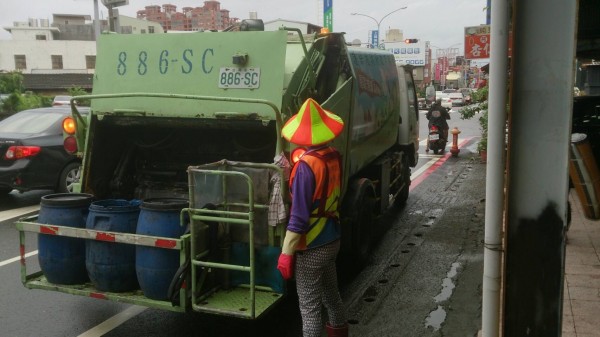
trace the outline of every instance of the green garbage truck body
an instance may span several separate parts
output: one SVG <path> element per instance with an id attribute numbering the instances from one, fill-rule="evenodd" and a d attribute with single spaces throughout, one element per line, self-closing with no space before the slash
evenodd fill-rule
<path id="1" fill-rule="evenodd" d="M 411 69 L 397 66 L 391 53 L 383 51 L 348 46 L 339 32 L 305 37 L 297 30 L 283 28 L 277 31 L 241 31 L 183 34 L 131 35 L 105 34 L 100 37 L 92 94 L 73 99 L 91 99 L 91 112 L 83 117 L 72 105 L 77 131 L 64 137 L 76 139 L 78 154 L 83 160 L 79 192 L 90 194 L 97 200 L 185 198 L 190 206 L 181 210 L 179 225 L 189 230 L 183 236 L 175 238 L 65 227 L 60 224 L 39 224 L 35 215 L 17 221 L 23 247 L 25 232 L 66 236 L 179 251 L 179 267 L 165 299 L 150 299 L 140 290 L 129 292 L 102 292 L 92 284 L 62 285 L 48 282 L 42 271 L 29 275 L 23 262 L 21 277 L 26 287 L 105 299 L 182 312 L 197 311 L 250 319 L 258 317 L 285 297 L 286 287 L 276 268 L 289 208 L 288 177 L 295 147 L 280 136 L 282 127 L 309 96 L 345 121 L 344 132 L 331 143 L 341 152 L 343 159 L 343 184 L 341 218 L 343 228 L 340 266 L 360 266 L 367 260 L 377 228 L 377 217 L 392 207 L 407 202 L 411 169 L 418 160 L 418 110 Z"/>

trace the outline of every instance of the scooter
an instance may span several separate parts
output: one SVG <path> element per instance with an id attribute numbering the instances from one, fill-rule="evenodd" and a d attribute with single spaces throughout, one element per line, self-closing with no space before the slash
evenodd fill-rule
<path id="1" fill-rule="evenodd" d="M 447 131 L 440 125 L 440 121 L 442 117 L 440 111 L 436 110 L 432 112 L 429 123 L 429 131 L 427 143 L 426 152 L 428 153 L 430 149 L 433 150 L 434 154 L 438 154 L 438 152 L 444 152 L 446 147 L 447 139 Z"/>
<path id="2" fill-rule="evenodd" d="M 429 129 L 428 139 L 427 142 L 426 152 L 429 152 L 430 149 L 433 150 L 434 154 L 438 154 L 440 152 L 444 153 L 447 141 L 444 135 L 444 131 L 439 126 L 432 124 Z"/>

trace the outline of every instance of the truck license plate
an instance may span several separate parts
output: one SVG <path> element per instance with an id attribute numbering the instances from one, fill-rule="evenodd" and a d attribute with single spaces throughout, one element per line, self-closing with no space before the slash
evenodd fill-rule
<path id="1" fill-rule="evenodd" d="M 439 138 L 439 134 L 430 134 L 429 136 L 430 140 L 438 140 Z"/>
<path id="2" fill-rule="evenodd" d="M 220 68 L 219 80 L 218 85 L 219 88 L 229 88 L 250 89 L 254 89 L 259 88 L 260 84 L 260 68 L 245 68 L 229 67 Z"/>

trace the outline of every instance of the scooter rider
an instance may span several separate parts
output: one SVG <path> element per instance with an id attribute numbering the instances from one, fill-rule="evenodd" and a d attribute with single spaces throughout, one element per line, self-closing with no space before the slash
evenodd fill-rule
<path id="1" fill-rule="evenodd" d="M 449 126 L 447 122 L 450 118 L 448 110 L 441 105 L 441 98 L 437 98 L 436 101 L 431 107 L 426 114 L 426 117 L 429 122 L 428 124 L 428 128 L 431 128 L 432 125 L 435 125 L 443 130 L 442 135 L 447 142 Z"/>

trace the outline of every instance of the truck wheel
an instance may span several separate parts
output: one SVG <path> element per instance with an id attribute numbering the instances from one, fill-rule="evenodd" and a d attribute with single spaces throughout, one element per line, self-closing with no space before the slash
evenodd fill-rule
<path id="1" fill-rule="evenodd" d="M 373 183 L 368 179 L 362 178 L 357 183 L 354 201 L 352 205 L 351 218 L 352 237 L 351 252 L 351 260 L 355 267 L 359 269 L 363 267 L 368 260 L 370 251 L 375 216 L 374 212 L 376 202 Z"/>
<path id="2" fill-rule="evenodd" d="M 77 162 L 73 162 L 66 165 L 61 173 L 58 184 L 57 188 L 57 192 L 62 193 L 72 193 L 73 191 L 74 183 L 78 183 L 80 180 L 81 168 L 81 164 Z"/>

